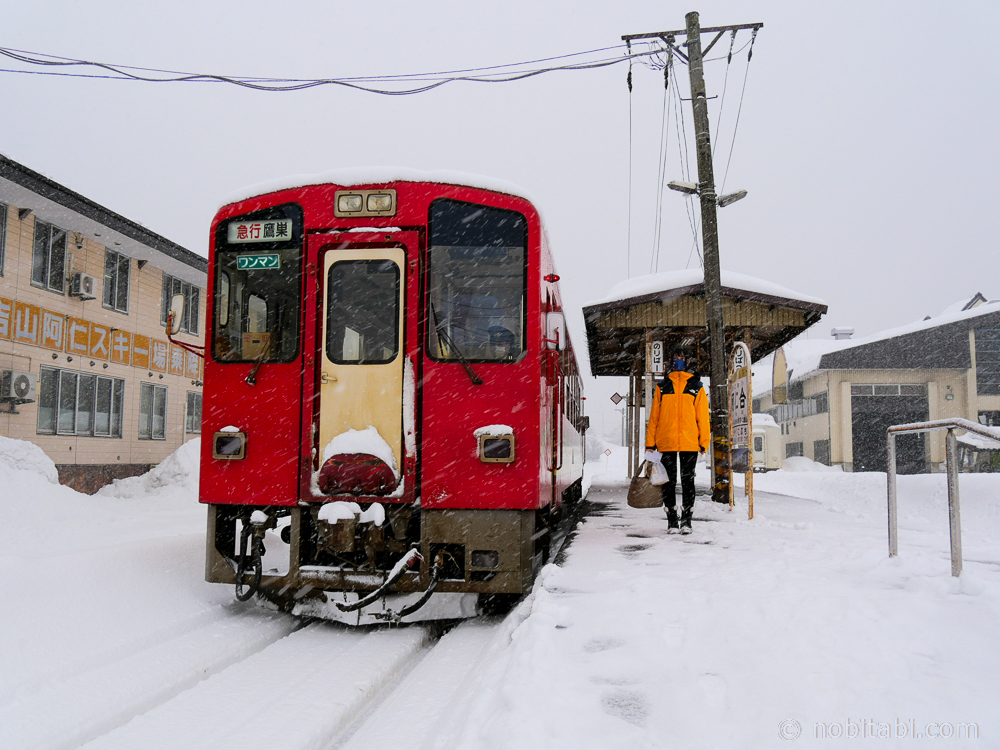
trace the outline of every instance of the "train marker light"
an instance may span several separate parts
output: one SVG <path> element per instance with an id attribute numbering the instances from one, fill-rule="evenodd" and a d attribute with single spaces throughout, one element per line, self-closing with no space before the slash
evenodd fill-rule
<path id="1" fill-rule="evenodd" d="M 546 282 L 550 283 L 554 283 L 560 281 L 560 276 L 556 274 L 549 274 L 543 277 Z"/>
<path id="2" fill-rule="evenodd" d="M 495 569 L 499 567 L 499 552 L 495 550 L 474 550 L 471 554 L 471 566 L 475 568 Z"/>
<path id="3" fill-rule="evenodd" d="M 213 458 L 223 460 L 241 460 L 245 458 L 246 444 L 246 436 L 244 432 L 221 431 L 216 433 L 213 438 Z"/>
<path id="4" fill-rule="evenodd" d="M 514 438 L 513 434 L 496 436 L 483 434 L 479 436 L 479 456 L 481 461 L 485 463 L 512 463 L 515 459 Z"/>

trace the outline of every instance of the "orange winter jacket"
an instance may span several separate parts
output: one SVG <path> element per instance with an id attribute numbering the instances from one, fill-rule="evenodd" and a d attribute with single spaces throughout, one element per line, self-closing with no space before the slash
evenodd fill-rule
<path id="1" fill-rule="evenodd" d="M 707 395 L 698 375 L 682 371 L 673 371 L 655 386 L 645 442 L 648 449 L 654 448 L 661 452 L 685 451 L 690 452 L 707 450 L 710 442 L 710 425 Z"/>

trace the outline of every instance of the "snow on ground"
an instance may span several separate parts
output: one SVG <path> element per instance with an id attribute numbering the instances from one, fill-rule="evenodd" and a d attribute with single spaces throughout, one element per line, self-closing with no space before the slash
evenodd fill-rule
<path id="1" fill-rule="evenodd" d="M 945 476 L 899 476 L 900 556 L 887 558 L 884 475 L 799 470 L 756 475 L 755 519 L 748 521 L 741 489 L 733 512 L 699 495 L 692 536 L 667 535 L 663 512 L 627 508 L 623 449 L 600 447 L 585 476 L 596 512 L 584 520 L 560 565 L 547 565 L 533 592 L 500 624 L 455 630 L 401 682 L 408 713 L 382 711 L 349 738 L 348 747 L 442 748 L 752 748 L 854 745 L 846 739 L 889 733 L 884 747 L 905 746 L 913 732 L 958 734 L 975 722 L 979 741 L 939 740 L 934 746 L 1000 746 L 1000 685 L 1000 474 L 960 476 L 965 570 L 960 580 L 950 576 Z M 375 685 L 342 683 L 358 671 L 339 669 L 346 630 L 332 625 L 297 632 L 297 619 L 233 602 L 231 589 L 203 583 L 205 510 L 196 503 L 197 443 L 191 443 L 149 475 L 120 483 L 91 498 L 53 483 L 49 460 L 26 444 L 0 439 L 1 562 L 5 606 L 0 631 L 0 748 L 40 748 L 169 746 L 179 736 L 224 739 L 213 717 L 244 698 L 228 685 L 249 686 L 260 670 L 267 690 L 239 738 L 240 750 L 316 746 L 346 726 L 359 696 Z M 286 708 L 300 717 L 292 734 L 267 706 L 268 695 L 286 696 Z M 424 632 L 403 628 L 396 665 L 420 648 Z M 291 698 L 311 685 L 311 702 Z M 324 715 L 326 724 L 308 724 L 307 716 Z M 699 484 L 707 485 L 707 470 L 699 463 Z"/>
<path id="2" fill-rule="evenodd" d="M 620 451 L 594 465 L 590 499 L 605 509 L 584 521 L 562 567 L 548 565 L 532 596 L 507 623 L 506 641 L 467 699 L 468 720 L 452 730 L 447 746 L 478 748 L 751 748 L 853 745 L 829 736 L 889 733 L 892 748 L 901 734 L 969 731 L 958 723 L 976 722 L 982 747 L 1000 745 L 1000 720 L 996 711 L 1000 694 L 1000 549 L 999 475 L 962 475 L 966 564 L 962 579 L 951 579 L 944 476 L 900 476 L 900 557 L 887 558 L 884 475 L 829 472 L 780 472 L 756 477 L 756 519 L 748 521 L 743 501 L 732 512 L 699 496 L 692 536 L 667 535 L 663 511 L 630 509 L 626 504 Z"/>
<path id="3" fill-rule="evenodd" d="M 125 480 L 91 497 L 50 481 L 54 466 L 41 450 L 29 443 L 0 437 L 0 500 L 4 521 L 0 526 L 3 614 L 0 624 L 0 748 L 73 748 L 150 706 L 167 691 L 183 689 L 291 630 L 295 623 L 289 618 L 247 606 L 234 605 L 230 589 L 204 583 L 205 508 L 197 503 L 197 439 L 190 442 L 144 477 Z"/>

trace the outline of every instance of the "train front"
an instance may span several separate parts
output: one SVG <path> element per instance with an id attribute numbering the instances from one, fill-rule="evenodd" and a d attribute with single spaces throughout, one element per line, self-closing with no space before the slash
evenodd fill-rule
<path id="1" fill-rule="evenodd" d="M 257 595 L 289 611 L 357 624 L 387 620 L 468 617 L 488 605 L 511 600 L 528 590 L 545 556 L 558 492 L 576 478 L 554 464 L 563 457 L 564 429 L 557 428 L 559 346 L 546 345 L 543 307 L 554 299 L 542 279 L 538 217 L 526 199 L 466 187 L 404 182 L 363 187 L 307 186 L 256 197 L 222 208 L 213 224 L 209 279 L 212 322 L 206 354 L 200 499 L 209 506 L 206 580 L 235 585 L 239 599 Z"/>

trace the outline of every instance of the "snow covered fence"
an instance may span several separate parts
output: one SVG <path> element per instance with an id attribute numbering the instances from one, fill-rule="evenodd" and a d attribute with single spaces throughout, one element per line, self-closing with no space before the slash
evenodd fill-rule
<path id="1" fill-rule="evenodd" d="M 943 429 L 947 430 L 946 443 L 946 459 L 948 483 L 948 494 L 952 576 L 957 577 L 961 574 L 962 566 L 961 525 L 958 480 L 957 443 L 954 429 L 962 429 L 995 440 L 1000 440 L 1000 430 L 993 430 L 965 419 L 956 418 L 935 420 L 891 426 L 887 431 L 887 483 L 889 539 L 889 557 L 898 557 L 897 515 L 896 498 L 896 463 L 895 436 L 900 433 L 915 432 L 928 432 Z"/>

